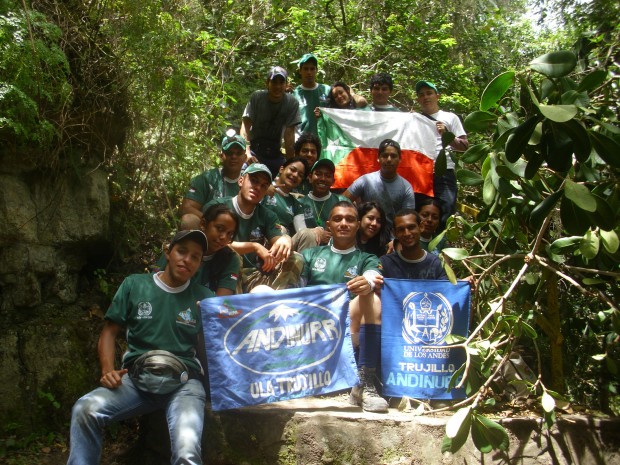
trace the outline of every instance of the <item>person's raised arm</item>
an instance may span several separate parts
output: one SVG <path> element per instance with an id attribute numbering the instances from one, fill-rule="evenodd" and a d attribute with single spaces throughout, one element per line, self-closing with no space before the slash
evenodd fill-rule
<path id="1" fill-rule="evenodd" d="M 187 214 L 193 214 L 200 218 L 202 217 L 202 205 L 198 202 L 192 199 L 184 198 L 181 205 L 180 210 L 180 216 Z"/>
<path id="2" fill-rule="evenodd" d="M 468 149 L 469 145 L 469 142 L 466 134 L 461 136 L 457 137 L 451 142 L 450 146 L 455 150 L 460 152 L 464 152 Z"/>
<path id="3" fill-rule="evenodd" d="M 270 240 L 271 245 L 270 249 L 270 253 L 275 259 L 276 263 L 286 260 L 289 256 L 292 248 L 292 240 L 290 236 L 286 235 L 274 237 Z"/>
<path id="4" fill-rule="evenodd" d="M 230 247 L 240 255 L 251 253 L 255 253 L 263 262 L 262 271 L 269 272 L 277 265 L 277 261 L 267 248 L 256 242 L 241 242 L 235 241 L 230 244 Z"/>
<path id="5" fill-rule="evenodd" d="M 252 120 L 247 117 L 242 118 L 242 122 L 240 130 L 240 135 L 247 141 L 246 148 L 246 163 L 249 164 L 257 162 L 256 158 L 252 156 L 250 144 L 250 132 L 252 124 Z"/>
<path id="6" fill-rule="evenodd" d="M 354 204 L 359 200 L 359 197 L 355 197 L 350 191 L 348 188 L 342 195 L 347 198 Z"/>
<path id="7" fill-rule="evenodd" d="M 122 330 L 121 326 L 111 321 L 107 320 L 99 338 L 98 345 L 98 352 L 102 375 L 100 379 L 102 386 L 112 389 L 119 387 L 122 383 L 121 378 L 128 371 L 127 369 L 115 370 L 115 356 L 116 338 Z"/>

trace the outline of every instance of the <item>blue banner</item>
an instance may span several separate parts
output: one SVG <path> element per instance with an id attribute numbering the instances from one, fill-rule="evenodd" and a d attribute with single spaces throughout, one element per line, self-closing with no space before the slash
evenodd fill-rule
<path id="1" fill-rule="evenodd" d="M 451 349 L 446 347 L 446 337 L 451 334 L 466 337 L 468 332 L 470 305 L 470 283 L 460 281 L 453 285 L 448 281 L 386 279 L 381 293 L 382 309 L 382 370 L 383 392 L 385 396 L 400 397 L 404 396 L 420 399 L 461 399 L 465 397 L 464 389 L 453 389 L 448 393 L 447 388 L 452 375 L 465 361 L 465 350 L 460 348 Z"/>
<path id="2" fill-rule="evenodd" d="M 221 410 L 329 393 L 354 386 L 358 381 L 348 325 L 349 296 L 345 285 L 340 284 L 211 298 L 201 301 L 201 306 L 213 410 Z"/>

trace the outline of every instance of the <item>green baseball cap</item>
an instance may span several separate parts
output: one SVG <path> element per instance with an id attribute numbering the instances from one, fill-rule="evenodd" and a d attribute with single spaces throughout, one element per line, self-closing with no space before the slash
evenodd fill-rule
<path id="1" fill-rule="evenodd" d="M 227 135 L 223 138 L 221 143 L 222 151 L 226 151 L 230 149 L 234 144 L 238 145 L 241 149 L 245 150 L 247 145 L 245 139 L 241 136 L 237 134 L 230 135 L 232 136 Z"/>
<path id="2" fill-rule="evenodd" d="M 438 89 L 437 88 L 432 82 L 421 80 L 416 83 L 415 88 L 417 94 L 423 87 L 428 87 L 435 91 L 437 93 L 438 93 Z"/>
<path id="3" fill-rule="evenodd" d="M 331 171 L 335 172 L 335 164 L 330 159 L 322 158 L 315 162 L 310 171 L 311 174 L 315 169 L 319 167 L 324 166 L 328 167 Z"/>
<path id="4" fill-rule="evenodd" d="M 252 163 L 243 171 L 242 176 L 247 174 L 258 173 L 263 173 L 267 175 L 268 175 L 270 183 L 272 181 L 272 177 L 270 169 L 265 165 L 261 163 Z"/>
<path id="5" fill-rule="evenodd" d="M 318 61 L 316 57 L 316 56 L 311 53 L 306 53 L 300 58 L 299 63 L 299 67 L 301 68 L 303 64 L 304 64 L 309 61 L 311 61 L 313 60 L 318 67 Z"/>

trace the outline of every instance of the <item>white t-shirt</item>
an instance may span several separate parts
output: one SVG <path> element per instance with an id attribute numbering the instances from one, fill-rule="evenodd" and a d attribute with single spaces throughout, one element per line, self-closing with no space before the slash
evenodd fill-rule
<path id="1" fill-rule="evenodd" d="M 453 113 L 440 110 L 438 112 L 430 115 L 433 118 L 444 123 L 449 131 L 454 134 L 457 138 L 466 135 L 466 133 L 458 116 Z M 442 149 L 442 143 L 441 136 L 437 131 L 436 142 L 435 160 Z M 450 156 L 447 153 L 447 169 L 454 169 L 455 165 Z"/>

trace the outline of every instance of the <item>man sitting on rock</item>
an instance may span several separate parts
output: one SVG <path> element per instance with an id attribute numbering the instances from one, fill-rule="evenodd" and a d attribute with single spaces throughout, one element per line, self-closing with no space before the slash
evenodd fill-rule
<path id="1" fill-rule="evenodd" d="M 134 274 L 125 279 L 119 288 L 105 316 L 106 322 L 99 339 L 98 348 L 101 370 L 100 387 L 80 398 L 73 407 L 70 431 L 70 451 L 68 465 L 91 465 L 99 463 L 101 456 L 104 427 L 113 422 L 162 409 L 166 413 L 172 449 L 172 463 L 202 465 L 201 444 L 206 394 L 202 383 L 203 367 L 196 355 L 202 355 L 202 320 L 197 302 L 214 294 L 208 288 L 189 281 L 199 268 L 203 254 L 207 247 L 207 238 L 200 230 L 187 230 L 176 233 L 165 253 L 167 265 L 163 271 L 153 274 Z M 119 334 L 126 334 L 128 347 L 120 369 L 115 368 L 115 355 L 116 339 Z"/>
<path id="2" fill-rule="evenodd" d="M 364 411 L 383 413 L 388 412 L 388 404 L 378 393 L 375 386 L 377 379 L 376 371 L 379 364 L 381 339 L 381 323 L 380 302 L 374 291 L 376 286 L 381 286 L 383 280 L 378 257 L 361 251 L 356 246 L 356 234 L 360 226 L 356 207 L 347 201 L 342 201 L 332 206 L 326 226 L 331 232 L 332 244 L 303 250 L 304 267 L 301 276 L 301 285 L 308 286 L 341 283 L 346 283 L 348 290 L 353 297 L 349 304 L 350 327 L 353 346 L 358 355 L 357 360 L 360 384 L 351 390 L 350 403 L 361 406 Z"/>

